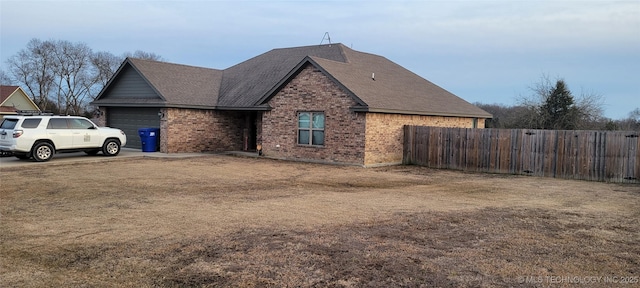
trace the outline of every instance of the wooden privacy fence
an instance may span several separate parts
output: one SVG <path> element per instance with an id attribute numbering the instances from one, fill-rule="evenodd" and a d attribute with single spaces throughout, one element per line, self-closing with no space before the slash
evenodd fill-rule
<path id="1" fill-rule="evenodd" d="M 526 175 L 624 183 L 640 183 L 640 143 L 637 132 L 611 131 L 589 131 L 510 129 L 481 129 L 404 126 L 404 140 L 403 163 L 419 165 L 435 168 L 442 168 L 494 173 L 522 174 Z"/>

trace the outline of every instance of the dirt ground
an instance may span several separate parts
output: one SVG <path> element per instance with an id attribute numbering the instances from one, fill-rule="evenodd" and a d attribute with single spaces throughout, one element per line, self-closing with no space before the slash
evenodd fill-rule
<path id="1" fill-rule="evenodd" d="M 409 166 L 366 168 L 288 162 L 264 159 L 212 155 L 185 159 L 145 158 L 103 162 L 0 169 L 0 286 L 7 287 L 549 287 L 637 287 L 640 270 L 640 186 L 506 175 L 474 174 Z"/>

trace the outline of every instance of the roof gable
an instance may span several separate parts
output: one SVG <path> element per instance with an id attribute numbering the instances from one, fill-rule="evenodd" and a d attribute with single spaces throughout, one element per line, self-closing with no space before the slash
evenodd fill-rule
<path id="1" fill-rule="evenodd" d="M 220 107 L 250 107 L 255 105 L 294 70 L 307 56 L 315 56 L 336 61 L 346 61 L 340 44 L 336 45 L 324 45 L 297 47 L 291 48 L 274 49 L 231 67 L 224 70 L 218 105 Z"/>
<path id="2" fill-rule="evenodd" d="M 16 86 L 7 86 L 3 85 L 1 86 L 0 87 L 0 105 L 1 105 L 20 87 Z"/>
<path id="3" fill-rule="evenodd" d="M 289 82 L 300 73 L 300 71 L 306 67 L 307 65 L 311 65 L 323 72 L 323 74 L 333 81 L 336 84 L 345 92 L 352 97 L 355 102 L 362 106 L 366 106 L 366 103 L 356 96 L 356 94 L 351 91 L 340 82 L 337 80 L 321 66 L 317 62 L 313 60 L 313 57 L 309 57 L 307 56 L 299 63 L 284 77 L 274 86 L 261 98 L 256 102 L 256 105 L 264 105 L 281 89 Z"/>
<path id="4" fill-rule="evenodd" d="M 103 99 L 147 99 L 151 100 L 152 99 L 166 101 L 160 94 L 139 71 L 129 63 L 125 63 L 116 76 L 110 84 L 107 91 L 109 93 L 105 93 L 98 98 Z"/>
<path id="5" fill-rule="evenodd" d="M 10 86 L 0 85 L 0 112 L 15 112 L 19 110 L 39 110 L 38 107 L 24 91 L 21 87 L 17 86 Z"/>
<path id="6" fill-rule="evenodd" d="M 222 71 L 213 69 L 184 65 L 147 60 L 127 58 L 114 77 L 97 98 L 94 104 L 112 104 L 129 101 L 142 106 L 166 106 L 214 108 L 218 99 L 218 93 L 222 76 Z M 128 91 L 133 93 L 125 94 L 118 92 L 119 86 L 129 86 Z M 131 86 L 138 87 L 132 91 Z M 147 85 L 145 89 L 143 83 Z"/>

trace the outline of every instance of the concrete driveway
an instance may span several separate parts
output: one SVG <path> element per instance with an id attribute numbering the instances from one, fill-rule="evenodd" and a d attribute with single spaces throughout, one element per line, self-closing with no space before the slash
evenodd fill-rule
<path id="1" fill-rule="evenodd" d="M 15 157 L 0 157 L 0 169 L 3 168 L 17 167 L 37 165 L 49 165 L 58 163 L 62 163 L 107 161 L 111 161 L 125 158 L 146 157 L 195 157 L 209 155 L 204 153 L 182 153 L 170 154 L 158 152 L 143 152 L 139 149 L 126 148 L 122 148 L 121 152 L 116 157 L 107 157 L 100 153 L 95 156 L 87 156 L 84 152 L 64 153 L 55 154 L 51 160 L 47 162 L 37 162 L 33 160 L 21 160 Z"/>

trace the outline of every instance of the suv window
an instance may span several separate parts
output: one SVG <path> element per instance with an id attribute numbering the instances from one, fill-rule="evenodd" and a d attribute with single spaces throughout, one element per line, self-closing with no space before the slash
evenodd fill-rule
<path id="1" fill-rule="evenodd" d="M 21 125 L 22 128 L 37 128 L 39 125 L 42 119 L 40 118 L 32 118 L 28 119 L 24 119 Z"/>
<path id="2" fill-rule="evenodd" d="M 68 129 L 67 119 L 65 118 L 51 118 L 49 121 L 47 128 L 48 129 Z"/>
<path id="3" fill-rule="evenodd" d="M 2 123 L 1 125 L 0 123 L 0 129 L 14 129 L 18 121 L 18 119 L 4 119 Z"/>
<path id="4" fill-rule="evenodd" d="M 94 127 L 91 122 L 88 121 L 84 119 L 68 119 L 70 120 L 71 128 L 74 129 L 90 129 L 94 128 Z"/>

